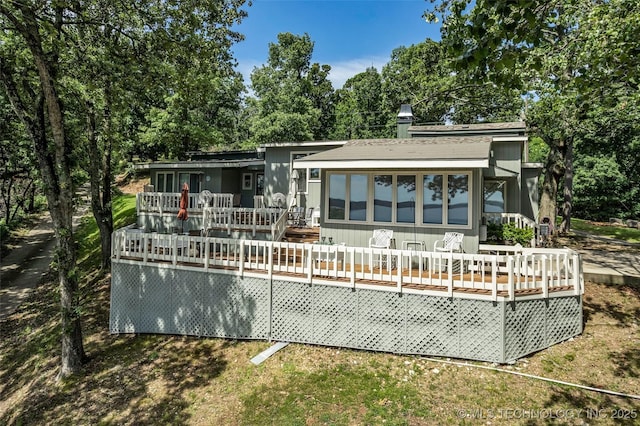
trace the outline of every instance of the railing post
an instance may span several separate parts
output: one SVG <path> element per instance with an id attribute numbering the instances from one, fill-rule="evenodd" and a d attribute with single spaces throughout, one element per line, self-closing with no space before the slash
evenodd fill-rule
<path id="1" fill-rule="evenodd" d="M 143 258 L 143 263 L 147 264 L 148 260 L 149 251 L 148 248 L 148 237 L 146 233 L 145 232 L 142 236 L 142 241 L 141 241 L 143 253 L 144 253 Z"/>
<path id="2" fill-rule="evenodd" d="M 397 269 L 397 288 L 399 293 L 402 293 L 402 255 L 400 254 L 396 257 L 398 258 L 396 267 Z M 390 256 L 390 261 L 392 262 L 391 258 Z"/>
<path id="3" fill-rule="evenodd" d="M 572 257 L 573 261 L 573 276 L 574 284 L 573 282 L 574 290 L 574 295 L 578 295 L 582 294 L 582 282 L 581 263 L 582 265 L 581 259 L 581 255 L 578 253 L 574 253 Z"/>
<path id="4" fill-rule="evenodd" d="M 268 256 L 267 260 L 268 272 L 268 280 L 271 281 L 273 277 L 273 266 L 274 268 L 273 259 L 273 242 L 268 242 L 265 246 L 265 256 Z M 266 252 L 268 249 L 268 253 Z"/>
<path id="5" fill-rule="evenodd" d="M 207 236 L 206 238 L 205 236 L 202 240 L 201 244 L 203 244 L 203 248 L 202 249 L 204 253 L 204 268 L 207 269 L 209 268 L 210 247 L 210 245 Z"/>
<path id="6" fill-rule="evenodd" d="M 515 291 L 514 268 L 514 256 L 508 256 L 507 259 L 508 286 L 509 301 L 513 301 L 515 298 Z M 515 257 L 517 263 L 519 260 L 519 254 L 518 253 Z"/>
<path id="7" fill-rule="evenodd" d="M 547 271 L 547 267 L 548 259 L 547 255 L 541 255 L 542 267 L 541 266 L 542 272 L 541 270 L 542 280 L 542 288 L 543 296 L 544 298 L 548 298 L 549 288 L 548 276 Z"/>
<path id="8" fill-rule="evenodd" d="M 173 234 L 171 236 L 172 242 L 171 240 L 172 250 L 172 262 L 174 266 L 177 265 L 177 235 Z"/>
<path id="9" fill-rule="evenodd" d="M 313 266 L 313 258 L 312 254 L 313 246 L 312 244 L 309 244 L 307 250 L 307 269 L 308 267 L 307 275 L 307 279 L 309 284 L 312 284 Z"/>
<path id="10" fill-rule="evenodd" d="M 350 260 L 350 283 L 352 286 L 355 291 L 355 279 L 356 275 L 355 266 L 355 249 L 351 247 L 349 248 Z"/>
<path id="11" fill-rule="evenodd" d="M 240 240 L 239 247 L 240 254 L 239 261 L 239 273 L 241 277 L 243 277 L 244 271 L 244 260 L 245 240 Z"/>

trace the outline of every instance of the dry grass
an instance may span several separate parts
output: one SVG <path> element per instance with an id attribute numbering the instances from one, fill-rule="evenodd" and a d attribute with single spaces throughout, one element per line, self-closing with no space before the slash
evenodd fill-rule
<path id="1" fill-rule="evenodd" d="M 59 359 L 58 328 L 55 285 L 50 282 L 39 287 L 28 302 L 2 324 L 0 347 L 0 424 L 164 424 L 225 425 L 266 424 L 309 425 L 332 424 L 480 424 L 530 424 L 551 423 L 552 419 L 529 419 L 530 415 L 574 416 L 563 420 L 564 424 L 592 423 L 584 409 L 601 410 L 597 424 L 614 424 L 614 409 L 634 410 L 640 417 L 640 402 L 503 373 L 429 360 L 424 358 L 291 344 L 257 367 L 248 361 L 271 344 L 266 342 L 144 335 L 108 335 L 109 278 L 93 279 L 93 284 L 85 287 L 84 333 L 86 350 L 91 358 L 82 375 L 60 383 L 55 381 Z M 640 289 L 629 287 L 617 287 L 587 283 L 584 305 L 585 330 L 582 335 L 503 368 L 625 393 L 640 394 Z M 530 414 L 519 410 L 533 410 Z"/>

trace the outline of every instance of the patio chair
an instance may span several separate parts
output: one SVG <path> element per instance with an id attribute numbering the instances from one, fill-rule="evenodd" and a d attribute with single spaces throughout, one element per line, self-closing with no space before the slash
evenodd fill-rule
<path id="1" fill-rule="evenodd" d="M 393 237 L 393 230 L 385 229 L 375 229 L 373 232 L 373 236 L 369 238 L 369 242 L 368 244 L 369 248 L 388 249 L 395 249 L 395 240 Z M 384 269 L 387 265 L 387 255 L 381 255 L 380 263 Z M 392 256 L 391 263 L 391 269 L 395 268 L 395 257 Z"/>
<path id="2" fill-rule="evenodd" d="M 433 251 L 436 252 L 446 252 L 450 253 L 463 251 L 462 247 L 462 243 L 464 236 L 464 234 L 456 232 L 445 232 L 443 239 L 435 241 Z M 451 265 L 452 269 L 451 273 L 452 272 L 459 272 L 460 265 L 460 261 L 456 261 Z M 442 266 L 442 259 L 439 259 L 439 264 L 438 266 L 441 270 Z"/>
<path id="3" fill-rule="evenodd" d="M 305 211 L 304 207 L 298 207 L 294 206 L 289 209 L 288 216 L 288 225 L 296 227 L 305 226 Z"/>
<path id="4" fill-rule="evenodd" d="M 462 242 L 465 234 L 454 232 L 446 232 L 442 240 L 435 241 L 434 246 L 434 252 L 462 252 Z"/>

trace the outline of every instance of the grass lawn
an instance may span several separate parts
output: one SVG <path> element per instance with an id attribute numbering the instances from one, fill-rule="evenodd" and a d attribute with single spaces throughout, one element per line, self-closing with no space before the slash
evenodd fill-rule
<path id="1" fill-rule="evenodd" d="M 606 237 L 609 237 L 625 241 L 631 243 L 640 243 L 640 229 L 627 227 L 621 225 L 617 225 L 606 223 L 594 222 L 572 218 L 571 221 L 571 225 L 572 229 Z"/>
<path id="2" fill-rule="evenodd" d="M 47 424 L 202 425 L 321 425 L 544 424 L 640 424 L 640 400 L 609 395 L 466 365 L 449 365 L 446 360 L 291 344 L 258 366 L 249 363 L 251 358 L 272 345 L 268 342 L 155 335 L 109 335 L 109 278 L 88 272 L 82 280 L 84 342 L 89 359 L 83 374 L 58 383 L 55 379 L 59 364 L 59 317 L 56 280 L 51 279 L 39 286 L 17 312 L 0 324 L 0 424 L 17 425 Z M 514 364 L 494 367 L 640 396 L 640 287 L 612 286 L 588 282 L 584 299 L 584 334 L 521 360 Z M 82 242 L 81 263 L 86 272 L 94 261 L 95 225 L 88 221 L 79 235 Z M 131 220 L 131 198 L 119 198 L 119 226 Z M 474 365 L 491 367 L 489 363 L 469 362 Z"/>

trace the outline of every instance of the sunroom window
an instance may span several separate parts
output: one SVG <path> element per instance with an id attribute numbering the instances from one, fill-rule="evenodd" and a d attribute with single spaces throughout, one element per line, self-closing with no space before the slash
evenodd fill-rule
<path id="1" fill-rule="evenodd" d="M 468 227 L 470 223 L 471 206 L 469 193 L 471 176 L 470 172 L 456 173 L 387 174 L 367 173 L 335 173 L 329 172 L 327 191 L 328 203 L 327 220 L 397 224 L 420 224 L 424 226 L 447 226 Z"/>

